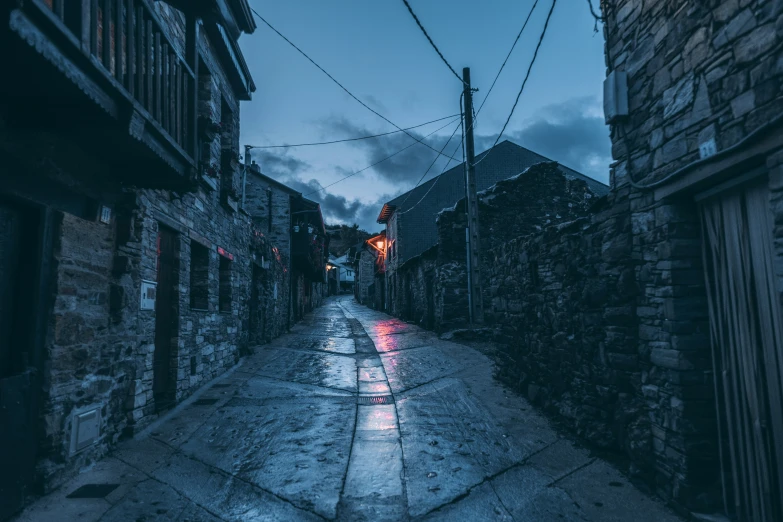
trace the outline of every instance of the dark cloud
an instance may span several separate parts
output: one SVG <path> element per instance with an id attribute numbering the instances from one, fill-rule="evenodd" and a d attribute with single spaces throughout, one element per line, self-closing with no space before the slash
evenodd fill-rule
<path id="1" fill-rule="evenodd" d="M 591 98 L 578 98 L 561 104 L 545 107 L 522 129 L 506 133 L 502 139 L 508 139 L 533 151 L 603 182 L 608 181 L 608 167 L 611 162 L 611 144 L 608 131 L 603 118 L 594 109 L 597 103 Z M 490 147 L 495 140 L 495 136 L 476 136 L 476 150 L 482 151 Z"/>
<path id="2" fill-rule="evenodd" d="M 416 142 L 404 133 L 400 132 L 379 138 L 350 142 L 349 145 L 363 152 L 369 165 L 379 163 L 371 169 L 384 179 L 392 183 L 409 186 L 417 182 L 437 156 L 436 152 Z M 338 139 L 378 134 L 385 131 L 372 130 L 342 118 L 335 118 L 321 124 L 328 139 Z M 457 125 L 457 121 L 443 129 L 442 133 L 449 132 L 447 136 L 435 136 L 424 139 L 425 135 L 447 124 L 447 120 L 428 125 L 424 134 L 415 130 L 407 131 L 420 140 L 424 141 L 437 150 L 442 148 Z M 461 136 L 458 130 L 451 143 L 443 153 L 452 153 L 458 145 Z M 442 158 L 433 167 L 434 172 L 439 172 L 446 160 Z M 381 161 L 412 144 L 413 145 L 385 161 Z"/>
<path id="3" fill-rule="evenodd" d="M 358 199 L 350 200 L 346 197 L 334 194 L 322 189 L 322 185 L 314 178 L 307 181 L 292 177 L 287 177 L 280 180 L 295 190 L 299 191 L 308 198 L 320 204 L 326 223 L 340 223 L 351 224 L 356 223 L 365 230 L 373 231 L 379 228 L 376 222 L 377 216 L 384 202 L 392 198 L 384 195 L 377 201 L 370 203 L 363 202 Z"/>
<path id="4" fill-rule="evenodd" d="M 286 151 L 281 152 L 273 149 L 256 149 L 251 151 L 251 159 L 257 163 L 260 167 L 262 172 L 266 175 L 276 179 L 295 176 L 310 169 L 311 165 L 305 161 L 299 159 L 292 156 Z"/>

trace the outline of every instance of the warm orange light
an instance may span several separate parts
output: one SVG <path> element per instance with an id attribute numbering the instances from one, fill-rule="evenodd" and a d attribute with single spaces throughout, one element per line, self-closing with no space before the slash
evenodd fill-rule
<path id="1" fill-rule="evenodd" d="M 377 247 L 382 250 L 384 247 L 384 242 L 381 240 L 376 243 Z"/>

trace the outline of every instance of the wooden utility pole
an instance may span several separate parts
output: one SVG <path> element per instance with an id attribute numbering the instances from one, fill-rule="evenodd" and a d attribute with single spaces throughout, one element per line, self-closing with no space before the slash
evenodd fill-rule
<path id="1" fill-rule="evenodd" d="M 473 126 L 473 107 L 469 68 L 463 68 L 465 145 L 466 157 L 465 169 L 466 191 L 466 208 L 468 223 L 468 227 L 466 231 L 467 262 L 470 318 L 472 324 L 483 324 L 483 302 L 481 288 L 480 265 L 480 242 L 477 189 L 475 171 L 475 156 Z"/>

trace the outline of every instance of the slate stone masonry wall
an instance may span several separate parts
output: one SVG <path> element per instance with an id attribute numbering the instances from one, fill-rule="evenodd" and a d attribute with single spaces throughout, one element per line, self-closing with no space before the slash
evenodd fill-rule
<path id="1" fill-rule="evenodd" d="M 698 208 L 690 193 L 678 198 L 656 198 L 655 192 L 637 187 L 662 180 L 699 158 L 699 147 L 713 140 L 718 153 L 741 143 L 750 133 L 778 120 L 783 110 L 781 93 L 783 4 L 772 0 L 718 0 L 695 2 L 618 0 L 604 3 L 607 69 L 627 72 L 630 116 L 627 121 L 612 125 L 613 158 L 612 185 L 615 190 L 629 190 L 636 278 L 641 291 L 637 303 L 640 360 L 649 368 L 642 373 L 644 394 L 650 414 L 656 490 L 664 497 L 696 510 L 708 509 L 717 500 L 717 440 L 712 371 Z M 766 158 L 772 197 L 771 208 L 777 219 L 776 245 L 783 236 L 780 226 L 778 157 L 772 150 Z M 745 172 L 713 172 L 724 178 Z M 776 261 L 781 267 L 783 254 L 778 247 Z"/>
<path id="2" fill-rule="evenodd" d="M 537 164 L 516 176 L 500 182 L 479 194 L 479 212 L 480 218 L 482 263 L 492 264 L 491 250 L 515 238 L 526 236 L 552 224 L 567 222 L 584 215 L 596 196 L 587 186 L 584 181 L 567 179 L 557 167 L 555 162 Z M 438 327 L 440 331 L 463 327 L 469 321 L 465 232 L 467 225 L 464 197 L 452 208 L 443 210 L 438 217 L 438 228 L 439 232 L 437 289 L 438 297 Z M 486 322 L 491 325 L 494 320 L 489 304 L 497 297 L 497 287 L 487 279 L 486 273 L 482 270 L 482 283 Z"/>

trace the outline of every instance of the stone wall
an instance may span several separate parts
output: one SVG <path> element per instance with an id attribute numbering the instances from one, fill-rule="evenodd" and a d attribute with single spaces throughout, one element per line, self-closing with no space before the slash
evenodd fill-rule
<path id="1" fill-rule="evenodd" d="M 290 325 L 289 308 L 290 291 L 289 266 L 289 259 L 261 233 L 256 231 L 251 247 L 251 255 L 254 259 L 251 282 L 249 310 L 246 327 L 249 337 L 249 345 L 251 352 L 253 346 L 266 343 L 288 331 Z"/>
<path id="2" fill-rule="evenodd" d="M 125 403 L 136 372 L 135 351 L 140 348 L 136 340 L 136 325 L 117 324 L 110 319 L 110 285 L 114 280 L 112 275 L 114 230 L 106 225 L 63 214 L 60 219 L 57 245 L 54 254 L 56 265 L 55 303 L 52 313 L 47 351 L 48 363 L 43 414 L 43 436 L 39 472 L 53 485 L 58 484 L 69 470 L 87 465 L 105 452 L 121 435 L 128 422 L 125 412 Z M 70 455 L 70 435 L 74 412 L 96 407 L 101 411 L 101 442 L 76 456 Z"/>
<path id="3" fill-rule="evenodd" d="M 357 292 L 357 298 L 360 303 L 365 305 L 369 304 L 368 300 L 369 296 L 369 288 L 374 282 L 375 263 L 376 257 L 365 248 L 362 248 L 359 255 L 358 267 L 356 280 Z"/>
<path id="4" fill-rule="evenodd" d="M 268 238 L 272 244 L 278 248 L 281 254 L 289 257 L 291 253 L 291 211 L 290 196 L 295 192 L 288 188 L 284 189 L 278 184 L 260 174 L 259 167 L 255 163 L 248 168 L 245 189 L 245 195 L 244 210 L 250 214 L 258 231 Z"/>
<path id="5" fill-rule="evenodd" d="M 488 252 L 507 241 L 539 231 L 548 225 L 566 222 L 585 215 L 595 196 L 583 180 L 568 180 L 559 170 L 556 163 L 541 163 L 531 167 L 521 174 L 500 182 L 479 194 L 479 213 L 480 217 L 482 262 L 487 265 L 493 262 Z M 442 210 L 438 216 L 439 243 L 438 247 L 437 322 L 439 331 L 461 328 L 469 321 L 469 311 L 467 289 L 466 234 L 467 222 L 464 197 L 451 208 Z M 486 278 L 486 273 L 482 270 L 482 283 L 485 306 L 495 297 L 496 289 Z M 488 324 L 494 320 L 490 313 L 486 318 Z"/>
<path id="6" fill-rule="evenodd" d="M 650 413 L 655 482 L 659 494 L 693 509 L 703 509 L 715 502 L 717 443 L 713 378 L 702 261 L 700 223 L 694 193 L 740 175 L 757 166 L 768 168 L 773 212 L 779 216 L 776 204 L 776 145 L 765 143 L 766 135 L 759 134 L 750 144 L 743 139 L 781 117 L 781 25 L 783 21 L 783 4 L 772 0 L 729 0 L 690 3 L 623 0 L 604 5 L 607 69 L 627 72 L 630 117 L 612 126 L 613 164 L 611 177 L 614 190 L 628 189 L 633 228 L 632 256 L 638 261 L 635 276 L 640 288 L 637 304 L 640 360 L 645 364 L 643 389 Z M 703 161 L 699 180 L 692 177 L 700 145 L 708 145 L 712 139 L 722 161 Z M 655 193 L 653 181 L 663 188 L 676 182 L 684 189 L 674 198 Z M 783 232 L 779 226 L 775 232 L 778 244 Z M 780 265 L 782 252 L 778 249 L 776 259 Z"/>
<path id="7" fill-rule="evenodd" d="M 399 288 L 395 305 L 400 317 L 428 329 L 434 329 L 436 324 L 435 286 L 437 263 L 437 248 L 433 248 L 414 258 L 409 260 L 397 269 L 398 284 Z"/>
<path id="8" fill-rule="evenodd" d="M 617 204 L 616 193 L 597 201 L 589 216 L 547 227 L 542 231 L 502 243 L 488 253 L 489 262 L 485 266 L 491 299 L 485 305 L 486 324 L 493 328 L 493 337 L 502 345 L 508 363 L 502 367 L 501 373 L 513 383 L 535 404 L 550 412 L 581 436 L 599 447 L 623 451 L 633 462 L 632 472 L 650 479 L 652 467 L 652 437 L 645 399 L 646 381 L 643 375 L 648 368 L 637 350 L 637 286 L 634 276 L 635 262 L 631 255 L 631 223 L 628 203 Z"/>

